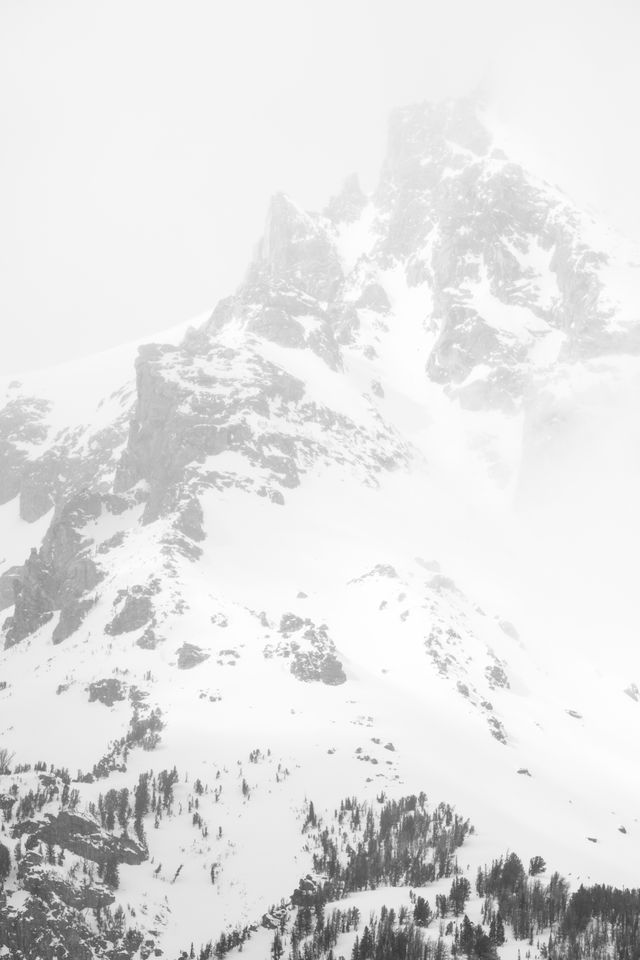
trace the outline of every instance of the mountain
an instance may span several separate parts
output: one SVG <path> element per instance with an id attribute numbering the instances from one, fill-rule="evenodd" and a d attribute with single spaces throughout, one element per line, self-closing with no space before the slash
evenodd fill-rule
<path id="1" fill-rule="evenodd" d="M 335 888 L 328 900 L 368 910 L 410 904 L 409 886 L 436 894 L 510 850 L 527 860 L 539 856 L 576 883 L 637 884 L 638 656 L 627 637 L 634 574 L 616 545 L 634 543 L 637 434 L 632 411 L 640 374 L 640 251 L 575 207 L 567 196 L 504 155 L 473 100 L 396 110 L 378 187 L 367 196 L 352 175 L 322 213 L 305 212 L 285 195 L 275 195 L 244 283 L 208 315 L 150 342 L 2 383 L 0 417 L 0 605 L 4 610 L 0 686 L 0 843 L 8 849 L 0 911 L 0 957 L 176 957 L 236 930 L 217 952 L 279 953 L 272 930 L 280 927 L 287 950 L 296 920 L 328 876 Z M 362 820 L 398 831 L 409 815 L 425 829 L 416 875 L 383 871 L 364 894 L 349 872 Z M 520 930 L 513 921 L 499 955 L 515 958 Z M 474 892 L 468 910 L 481 918 L 482 898 Z"/>

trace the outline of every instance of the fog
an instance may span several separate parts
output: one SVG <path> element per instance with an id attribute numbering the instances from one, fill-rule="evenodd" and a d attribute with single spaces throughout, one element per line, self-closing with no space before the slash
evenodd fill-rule
<path id="1" fill-rule="evenodd" d="M 321 207 L 350 171 L 358 171 L 366 188 L 374 185 L 384 152 L 387 115 L 395 105 L 482 91 L 519 151 L 543 173 L 623 231 L 640 238 L 640 200 L 636 186 L 638 151 L 635 94 L 640 85 L 640 65 L 635 51 L 640 15 L 635 2 L 473 2 L 290 0 L 180 3 L 163 0 L 56 0 L 5 0 L 0 8 L 0 313 L 4 336 L 0 371 L 7 373 L 43 366 L 156 332 L 209 308 L 241 279 L 273 191 L 283 189 L 307 207 Z"/>

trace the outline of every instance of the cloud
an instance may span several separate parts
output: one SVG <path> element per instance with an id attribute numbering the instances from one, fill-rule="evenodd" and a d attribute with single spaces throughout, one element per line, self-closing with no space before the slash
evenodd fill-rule
<path id="1" fill-rule="evenodd" d="M 522 149 L 550 178 L 563 181 L 579 200 L 604 209 L 615 224 L 640 236 L 640 204 L 635 187 L 638 148 L 634 98 L 640 69 L 633 48 L 639 14 L 635 4 L 478 2 L 283 0 L 214 4 L 197 0 L 185 5 L 165 0 L 61 1 L 54 5 L 34 1 L 0 6 L 0 119 L 5 138 L 0 156 L 0 315 L 13 332 L 2 359 L 3 370 L 42 365 L 154 332 L 202 310 L 230 291 L 241 278 L 271 193 L 282 188 L 306 206 L 320 206 L 353 168 L 372 186 L 383 156 L 388 110 L 407 101 L 462 95 L 482 84 L 489 89 L 499 117 L 513 129 Z"/>

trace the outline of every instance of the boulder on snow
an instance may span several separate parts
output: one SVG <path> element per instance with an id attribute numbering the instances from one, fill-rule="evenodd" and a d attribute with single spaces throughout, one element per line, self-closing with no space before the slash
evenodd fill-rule
<path id="1" fill-rule="evenodd" d="M 200 664 L 209 658 L 210 654 L 196 645 L 185 642 L 178 651 L 178 669 L 190 669 Z"/>

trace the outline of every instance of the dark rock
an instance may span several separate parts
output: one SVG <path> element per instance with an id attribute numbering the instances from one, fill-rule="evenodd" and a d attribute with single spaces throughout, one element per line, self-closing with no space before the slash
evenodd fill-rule
<path id="1" fill-rule="evenodd" d="M 493 689 L 499 688 L 506 689 L 510 688 L 509 680 L 502 664 L 496 660 L 496 662 L 490 665 L 485 668 L 485 675 L 489 683 L 490 688 Z"/>
<path id="2" fill-rule="evenodd" d="M 377 283 L 371 283 L 365 287 L 359 299 L 355 305 L 359 308 L 366 308 L 381 313 L 386 313 L 390 310 L 391 306 L 389 299 L 383 287 Z"/>
<path id="3" fill-rule="evenodd" d="M 5 647 L 10 647 L 24 639 L 51 619 L 56 605 L 56 590 L 53 572 L 41 558 L 37 550 L 33 548 L 30 555 L 22 569 L 22 576 L 14 581 L 14 593 L 15 605 L 14 614 L 5 623 L 6 630 Z"/>
<path id="4" fill-rule="evenodd" d="M 279 629 L 279 632 L 285 636 L 301 629 L 306 623 L 310 623 L 311 621 L 306 621 L 302 618 L 292 613 L 285 613 L 281 618 Z"/>
<path id="5" fill-rule="evenodd" d="M 115 902 L 115 896 L 102 884 L 81 884 L 73 882 L 66 878 L 56 871 L 39 866 L 34 866 L 25 871 L 21 862 L 21 879 L 23 888 L 46 902 L 51 902 L 55 896 L 68 906 L 80 911 L 88 909 L 97 910 L 109 906 Z"/>
<path id="6" fill-rule="evenodd" d="M 116 859 L 119 863 L 140 864 L 147 858 L 147 851 L 136 842 L 126 837 L 117 837 L 106 832 L 94 821 L 67 810 L 62 810 L 56 815 L 45 813 L 43 820 L 24 820 L 15 825 L 12 830 L 12 837 L 17 838 L 26 834 L 33 840 L 47 844 L 58 845 L 69 851 L 94 862 L 104 864 L 110 859 Z"/>
<path id="7" fill-rule="evenodd" d="M 494 716 L 489 716 L 488 721 L 491 734 L 497 741 L 504 745 L 507 745 L 507 739 L 506 732 L 502 723 Z"/>
<path id="8" fill-rule="evenodd" d="M 56 645 L 62 642 L 78 630 L 89 612 L 95 606 L 95 598 L 86 597 L 70 601 L 61 609 L 59 621 L 52 634 L 52 643 Z"/>
<path id="9" fill-rule="evenodd" d="M 267 646 L 263 652 L 266 657 L 276 655 L 290 659 L 290 670 L 293 676 L 304 682 L 320 682 L 330 685 L 339 685 L 347 681 L 342 664 L 337 657 L 335 645 L 328 635 L 326 624 L 316 627 L 310 619 L 303 619 L 290 612 L 282 616 L 279 630 L 285 640 L 273 647 Z M 296 639 L 288 639 L 294 635 Z"/>
<path id="10" fill-rule="evenodd" d="M 121 607 L 110 623 L 105 626 L 105 632 L 110 635 L 115 636 L 135 631 L 143 627 L 153 619 L 154 613 L 152 598 L 159 590 L 158 584 L 154 583 L 146 586 L 136 585 L 125 591 L 121 591 L 117 598 L 115 603 L 122 603 Z"/>
<path id="11" fill-rule="evenodd" d="M 16 588 L 19 584 L 23 573 L 23 566 L 13 566 L 3 573 L 0 577 L 0 611 L 12 606 L 15 602 Z"/>
<path id="12" fill-rule="evenodd" d="M 178 669 L 190 669 L 199 665 L 209 658 L 210 654 L 199 647 L 195 645 L 186 642 L 178 649 Z"/>
<path id="13" fill-rule="evenodd" d="M 367 202 L 367 198 L 361 188 L 357 174 L 354 173 L 347 177 L 339 194 L 331 198 L 324 212 L 334 223 L 352 223 L 359 218 Z"/>
<path id="14" fill-rule="evenodd" d="M 143 649 L 150 650 L 154 650 L 161 641 L 161 639 L 152 627 L 147 627 L 141 637 L 136 640 L 136 645 Z"/>
<path id="15" fill-rule="evenodd" d="M 60 620 L 54 632 L 54 643 L 61 642 L 80 625 L 92 604 L 85 595 L 95 588 L 102 576 L 97 566 L 88 553 L 91 542 L 82 536 L 81 527 L 100 516 L 105 497 L 85 491 L 57 508 L 39 550 L 34 549 L 14 580 L 15 606 L 13 615 L 6 623 L 5 646 L 11 646 L 29 636 L 52 618 L 55 611 L 61 610 Z"/>

